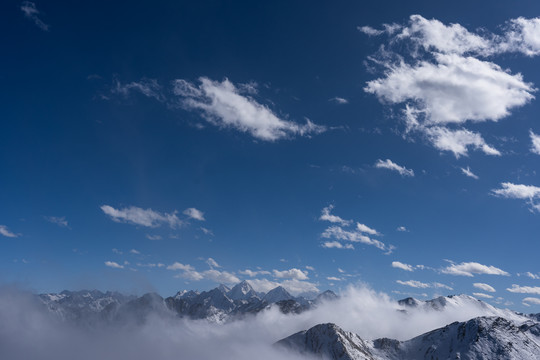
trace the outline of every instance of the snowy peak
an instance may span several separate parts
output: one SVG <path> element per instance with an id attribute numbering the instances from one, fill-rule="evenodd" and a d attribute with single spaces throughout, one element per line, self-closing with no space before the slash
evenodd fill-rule
<path id="1" fill-rule="evenodd" d="M 279 286 L 271 290 L 264 296 L 263 300 L 264 300 L 269 303 L 274 303 L 285 300 L 294 300 L 294 298 L 286 289 L 281 286 Z"/>
<path id="2" fill-rule="evenodd" d="M 249 283 L 245 280 L 234 286 L 231 290 L 226 293 L 229 298 L 233 300 L 247 300 L 253 297 L 254 297 L 258 298 L 257 294 Z"/>
<path id="3" fill-rule="evenodd" d="M 339 297 L 334 292 L 330 290 L 327 290 L 317 296 L 315 300 L 316 303 L 324 302 L 329 301 L 337 300 Z"/>
<path id="4" fill-rule="evenodd" d="M 226 294 L 231 290 L 230 288 L 223 284 L 221 284 L 215 289 L 217 289 L 223 293 Z"/>
<path id="5" fill-rule="evenodd" d="M 376 360 L 371 353 L 368 345 L 356 334 L 344 331 L 336 325 L 331 323 L 317 325 L 306 331 L 299 332 L 277 342 L 276 345 L 300 352 L 302 354 L 315 354 L 323 359 L 342 360 Z"/>

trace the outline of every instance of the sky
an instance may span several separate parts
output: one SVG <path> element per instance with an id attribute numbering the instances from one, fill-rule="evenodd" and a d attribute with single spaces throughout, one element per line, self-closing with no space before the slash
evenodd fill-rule
<path id="1" fill-rule="evenodd" d="M 526 312 L 540 312 L 540 270 L 538 266 L 540 223 L 540 141 L 539 108 L 540 4 L 530 1 L 378 2 L 342 1 L 338 3 L 290 1 L 264 2 L 177 1 L 127 2 L 8 1 L 0 3 L 3 54 L 0 64 L 0 281 L 43 293 L 92 288 L 141 294 L 152 290 L 168 297 L 183 289 L 207 290 L 221 283 L 231 285 L 246 279 L 260 292 L 282 285 L 294 294 L 312 294 L 329 289 L 339 292 L 351 284 L 363 284 L 397 299 L 412 296 L 422 299 L 451 294 L 470 294 L 491 304 Z"/>

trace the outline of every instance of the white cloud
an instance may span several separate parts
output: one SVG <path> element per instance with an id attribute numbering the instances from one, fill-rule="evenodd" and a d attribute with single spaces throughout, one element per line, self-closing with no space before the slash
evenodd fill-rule
<path id="1" fill-rule="evenodd" d="M 515 184 L 507 182 L 501 184 L 501 189 L 493 189 L 492 192 L 494 195 L 499 196 L 506 198 L 515 199 L 527 200 L 527 202 L 530 206 L 532 210 L 540 211 L 540 205 L 534 200 L 540 198 L 540 187 L 531 185 Z"/>
<path id="2" fill-rule="evenodd" d="M 426 283 L 425 283 L 415 280 L 401 281 L 403 280 L 397 280 L 396 282 L 401 285 L 407 286 L 415 288 L 436 288 L 441 289 L 441 288 L 449 290 L 453 290 L 453 288 L 447 285 L 440 283 L 436 282 L 430 283 L 432 284 Z"/>
<path id="3" fill-rule="evenodd" d="M 120 269 L 123 269 L 124 267 L 124 266 L 117 263 L 118 262 L 110 261 L 105 261 L 105 265 L 108 267 Z"/>
<path id="4" fill-rule="evenodd" d="M 347 104 L 350 102 L 347 99 L 339 97 L 335 97 L 328 100 L 331 101 L 337 104 L 342 105 Z"/>
<path id="5" fill-rule="evenodd" d="M 0 235 L 2 235 L 6 237 L 14 238 L 20 236 L 19 234 L 16 234 L 10 231 L 7 226 L 4 225 L 0 225 Z"/>
<path id="6" fill-rule="evenodd" d="M 530 272 L 527 272 L 523 274 L 528 277 L 536 280 L 540 279 L 540 275 L 534 274 Z"/>
<path id="7" fill-rule="evenodd" d="M 460 168 L 463 174 L 469 177 L 473 178 L 477 180 L 480 178 L 470 170 L 469 166 L 466 167 L 468 168 Z"/>
<path id="8" fill-rule="evenodd" d="M 516 52 L 521 52 L 528 56 L 535 56 L 540 54 L 540 18 L 527 19 L 522 17 L 517 18 L 509 21 L 505 38 L 501 46 L 501 50 Z"/>
<path id="9" fill-rule="evenodd" d="M 513 284 L 511 288 L 507 288 L 506 290 L 513 293 L 533 294 L 535 294 L 540 295 L 540 287 L 522 286 L 515 284 Z"/>
<path id="10" fill-rule="evenodd" d="M 331 226 L 324 230 L 324 231 L 321 235 L 323 238 L 341 240 L 361 243 L 374 246 L 382 250 L 388 250 L 387 246 L 379 240 L 373 239 L 365 235 L 360 231 L 350 231 L 346 230 L 339 226 Z M 337 246 L 324 246 L 327 247 L 339 247 Z"/>
<path id="11" fill-rule="evenodd" d="M 404 281 L 400 280 L 395 281 L 399 284 L 415 288 L 430 288 L 431 286 L 429 284 L 414 280 L 412 280 Z"/>
<path id="12" fill-rule="evenodd" d="M 135 249 L 131 249 L 130 252 L 132 254 L 139 255 L 140 253 L 139 251 Z"/>
<path id="13" fill-rule="evenodd" d="M 409 230 L 404 226 L 399 226 L 396 230 L 400 232 L 408 232 Z"/>
<path id="14" fill-rule="evenodd" d="M 412 15 L 408 25 L 395 34 L 366 27 L 359 29 L 370 35 L 386 33 L 391 36 L 388 44 L 381 47 L 379 53 L 371 57 L 372 63 L 383 67 L 383 77 L 367 82 L 364 90 L 378 97 L 383 104 L 402 105 L 407 134 L 412 131 L 425 136 L 438 150 L 451 151 L 457 157 L 466 155 L 469 148 L 481 150 L 490 155 L 500 155 L 499 151 L 487 144 L 481 135 L 462 128 L 450 130 L 449 126 L 462 126 L 468 122 L 498 121 L 510 115 L 511 111 L 528 103 L 534 98 L 533 94 L 536 90 L 531 83 L 526 83 L 520 73 L 514 74 L 494 63 L 479 58 L 511 51 L 525 52 L 528 45 L 530 54 L 537 55 L 539 39 L 538 25 L 539 19 L 527 20 L 522 18 L 511 20 L 505 35 L 497 36 L 485 33 L 472 33 L 459 24 L 446 25 L 435 19 L 429 20 L 417 15 Z M 401 56 L 402 49 L 408 49 L 410 56 Z"/>
<path id="15" fill-rule="evenodd" d="M 214 234 L 212 230 L 202 227 L 200 227 L 201 231 L 205 234 L 207 235 L 214 236 Z"/>
<path id="16" fill-rule="evenodd" d="M 540 135 L 535 134 L 531 129 L 530 132 L 529 132 L 532 144 L 530 151 L 536 154 L 540 155 Z"/>
<path id="17" fill-rule="evenodd" d="M 327 248 L 346 249 L 354 249 L 354 246 L 351 244 L 343 244 L 337 241 L 326 241 L 328 242 L 323 242 L 322 247 Z"/>
<path id="18" fill-rule="evenodd" d="M 20 9 L 24 14 L 25 17 L 33 21 L 36 26 L 38 27 L 42 30 L 47 31 L 49 30 L 50 26 L 42 21 L 38 16 L 40 12 L 39 11 L 36 7 L 35 3 L 28 1 L 23 1 Z"/>
<path id="19" fill-rule="evenodd" d="M 153 241 L 160 240 L 162 239 L 162 236 L 158 235 L 156 235 L 146 234 L 146 238 Z"/>
<path id="20" fill-rule="evenodd" d="M 476 297 L 484 298 L 488 299 L 492 299 L 493 297 L 493 296 L 488 294 L 475 292 L 472 294 Z"/>
<path id="21" fill-rule="evenodd" d="M 189 208 L 185 210 L 184 209 L 183 214 L 193 219 L 201 221 L 205 221 L 204 214 L 203 212 L 195 208 Z"/>
<path id="22" fill-rule="evenodd" d="M 376 169 L 377 168 L 381 168 L 388 169 L 393 171 L 397 171 L 401 176 L 408 176 L 413 177 L 414 175 L 414 171 L 401 166 L 393 162 L 389 159 L 383 160 L 379 159 L 375 164 Z"/>
<path id="23" fill-rule="evenodd" d="M 398 261 L 393 261 L 391 265 L 392 265 L 392 267 L 401 269 L 407 271 L 414 271 L 414 270 L 413 266 L 403 263 L 402 263 Z"/>
<path id="24" fill-rule="evenodd" d="M 531 304 L 540 305 L 540 298 L 527 297 L 522 300 L 524 302 L 522 303 L 527 303 Z"/>
<path id="25" fill-rule="evenodd" d="M 243 94 L 233 83 L 226 79 L 221 82 L 211 80 L 205 77 L 201 77 L 199 86 L 181 79 L 173 81 L 175 95 L 182 97 L 182 106 L 189 110 L 200 110 L 208 122 L 219 127 L 231 128 L 251 134 L 255 138 L 266 141 L 273 141 L 298 135 L 318 134 L 326 130 L 324 126 L 315 125 L 308 120 L 306 124 L 302 125 L 281 118 L 266 106 L 259 103 L 247 94 Z"/>
<path id="26" fill-rule="evenodd" d="M 220 268 L 221 266 L 212 258 L 208 258 L 206 261 L 207 264 L 212 268 Z"/>
<path id="27" fill-rule="evenodd" d="M 274 270 L 273 269 L 273 273 L 274 277 L 279 278 L 284 278 L 300 280 L 307 280 L 308 278 L 308 272 L 296 268 L 292 268 L 292 269 L 282 271 Z"/>
<path id="28" fill-rule="evenodd" d="M 262 278 L 264 279 L 250 279 L 249 282 L 251 284 L 255 291 L 263 292 L 267 292 L 273 289 L 278 286 L 282 286 L 290 293 L 295 296 L 305 293 L 318 293 L 319 291 L 317 284 L 307 281 L 303 281 L 295 279 L 287 280 L 281 281 L 283 282 L 272 281 Z"/>
<path id="29" fill-rule="evenodd" d="M 363 233 L 367 233 L 371 235 L 380 235 L 380 233 L 376 230 L 367 226 L 367 225 L 359 223 L 357 223 L 357 230 Z"/>
<path id="30" fill-rule="evenodd" d="M 129 96 L 131 92 L 136 91 L 142 94 L 147 97 L 153 98 L 161 102 L 165 102 L 166 98 L 162 92 L 162 88 L 159 84 L 156 79 L 148 79 L 144 78 L 137 82 L 132 82 L 125 84 L 123 84 L 115 78 L 113 89 L 112 87 L 111 92 L 114 94 L 119 94 L 125 97 Z"/>
<path id="31" fill-rule="evenodd" d="M 381 35 L 385 33 L 383 30 L 378 30 L 372 27 L 368 26 L 358 26 L 357 29 L 361 32 L 369 36 L 377 36 Z"/>
<path id="32" fill-rule="evenodd" d="M 110 216 L 113 221 L 122 222 L 149 227 L 157 227 L 167 223 L 173 229 L 183 225 L 182 221 L 177 216 L 177 211 L 170 213 L 162 213 L 149 209 L 144 209 L 133 206 L 121 209 L 116 209 L 108 205 L 104 205 L 100 207 L 104 213 Z"/>
<path id="33" fill-rule="evenodd" d="M 315 271 L 315 268 L 312 266 L 310 266 L 306 265 L 305 268 L 312 271 Z"/>
<path id="34" fill-rule="evenodd" d="M 191 265 L 187 264 L 183 264 L 178 262 L 176 262 L 166 267 L 169 270 L 178 270 L 189 271 L 193 271 L 194 269 Z"/>
<path id="35" fill-rule="evenodd" d="M 245 269 L 247 270 L 242 270 L 238 271 L 241 275 L 245 275 L 251 277 L 253 277 L 261 275 L 268 275 L 272 274 L 268 271 L 262 270 L 257 271 L 253 271 L 249 269 Z"/>
<path id="36" fill-rule="evenodd" d="M 453 275 L 473 277 L 475 273 L 476 274 L 501 275 L 505 276 L 509 276 L 509 273 L 493 266 L 482 265 L 482 264 L 475 262 L 464 262 L 459 264 L 453 264 L 441 270 L 442 273 Z"/>
<path id="37" fill-rule="evenodd" d="M 230 284 L 239 282 L 241 280 L 233 273 L 212 269 L 200 272 L 198 271 L 192 266 L 188 264 L 184 264 L 176 262 L 166 267 L 169 270 L 181 270 L 182 272 L 174 276 L 177 278 L 182 278 L 193 281 L 199 281 L 204 279 L 213 281 L 219 283 L 223 283 Z"/>
<path id="38" fill-rule="evenodd" d="M 46 216 L 44 218 L 48 221 L 61 227 L 68 227 L 69 225 L 65 217 Z"/>
<path id="39" fill-rule="evenodd" d="M 338 216 L 334 215 L 331 214 L 331 210 L 332 211 L 334 207 L 333 205 L 330 205 L 324 208 L 323 207 L 322 213 L 319 219 L 320 220 L 324 221 L 328 221 L 332 223 L 338 223 L 344 226 L 349 226 L 352 222 L 352 220 L 345 220 Z"/>
<path id="40" fill-rule="evenodd" d="M 343 269 L 339 268 L 337 269 L 339 273 L 345 273 L 345 271 Z"/>
<path id="41" fill-rule="evenodd" d="M 342 281 L 343 279 L 336 277 L 331 276 L 326 278 L 326 279 L 330 281 Z"/>
<path id="42" fill-rule="evenodd" d="M 482 136 L 478 133 L 473 132 L 465 129 L 451 130 L 444 127 L 431 127 L 423 129 L 423 130 L 434 147 L 440 150 L 452 152 L 456 158 L 463 156 L 467 156 L 469 148 L 471 148 L 483 151 L 486 155 L 499 156 L 501 155 L 499 151 L 486 143 Z"/>
<path id="43" fill-rule="evenodd" d="M 483 283 L 474 283 L 473 286 L 481 290 L 489 292 L 496 292 L 496 290 L 491 286 L 487 284 Z"/>

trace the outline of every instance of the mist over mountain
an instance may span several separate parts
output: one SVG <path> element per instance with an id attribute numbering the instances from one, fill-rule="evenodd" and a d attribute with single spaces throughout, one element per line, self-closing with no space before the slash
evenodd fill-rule
<path id="1" fill-rule="evenodd" d="M 183 291 L 166 298 L 152 292 L 138 297 L 112 292 L 88 291 L 64 291 L 58 294 L 32 294 L 13 287 L 0 288 L 0 357 L 8 359 L 80 359 L 111 358 L 112 354 L 118 359 L 154 359 L 163 360 L 183 358 L 207 360 L 226 357 L 237 359 L 293 359 L 320 358 L 321 354 L 333 359 L 423 359 L 424 353 L 445 358 L 459 354 L 466 359 L 465 354 L 499 354 L 501 358 L 525 359 L 525 355 L 536 356 L 540 329 L 536 315 L 525 315 L 506 309 L 499 309 L 468 295 L 445 296 L 426 301 L 409 298 L 399 301 L 365 287 L 350 287 L 339 295 L 325 291 L 314 299 L 276 297 L 277 302 L 269 303 L 264 298 L 269 294 L 285 294 L 283 289 L 248 297 L 250 286 L 248 282 L 239 284 L 240 292 L 224 286 L 207 291 Z M 229 296 L 243 294 L 240 299 L 232 300 Z M 276 341 L 287 346 L 275 346 Z"/>

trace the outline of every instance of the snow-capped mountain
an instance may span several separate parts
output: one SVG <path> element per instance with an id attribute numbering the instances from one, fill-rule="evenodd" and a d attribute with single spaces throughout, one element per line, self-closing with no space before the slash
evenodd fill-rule
<path id="1" fill-rule="evenodd" d="M 300 297 L 296 298 L 280 286 L 265 293 L 257 293 L 246 280 L 230 288 L 224 285 L 220 285 L 212 290 L 200 292 L 191 290 L 180 291 L 173 296 L 164 299 L 157 294 L 149 293 L 140 297 L 128 296 L 111 292 L 104 293 L 97 291 L 64 292 L 57 294 L 42 294 L 37 296 L 51 312 L 56 313 L 64 320 L 71 320 L 79 322 L 94 322 L 98 320 L 105 320 L 110 322 L 125 321 L 132 315 L 137 322 L 142 322 L 150 314 L 156 314 L 162 316 L 176 316 L 194 319 L 205 319 L 211 322 L 222 323 L 230 320 L 259 312 L 274 306 L 284 313 L 299 313 L 310 309 L 314 302 Z"/>
<path id="2" fill-rule="evenodd" d="M 334 324 L 323 324 L 317 325 L 306 331 L 299 332 L 277 342 L 276 345 L 281 346 L 306 354 L 315 354 L 323 358 L 331 360 L 391 360 L 426 359 L 540 359 L 540 324 L 531 321 L 518 326 L 514 322 L 501 317 L 477 317 L 465 322 L 456 322 L 406 341 L 400 341 L 386 338 L 373 340 L 365 340 L 353 333 L 345 331 Z"/>

